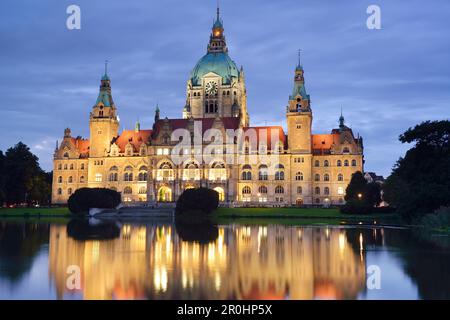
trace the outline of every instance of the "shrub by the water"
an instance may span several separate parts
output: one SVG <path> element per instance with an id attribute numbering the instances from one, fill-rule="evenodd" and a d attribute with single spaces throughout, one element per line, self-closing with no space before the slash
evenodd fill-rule
<path id="1" fill-rule="evenodd" d="M 214 190 L 206 188 L 197 188 L 193 189 L 188 189 L 183 192 L 178 199 L 176 205 L 176 214 L 182 214 L 190 211 L 201 212 L 205 214 L 208 214 L 217 209 L 219 202 L 219 194 Z"/>
<path id="2" fill-rule="evenodd" d="M 114 190 L 103 188 L 82 188 L 77 190 L 68 198 L 68 206 L 69 210 L 73 213 L 79 213 L 88 212 L 90 208 L 102 208 L 109 209 L 116 208 L 120 204 L 121 200 L 120 193 Z"/>
<path id="3" fill-rule="evenodd" d="M 373 207 L 369 206 L 366 202 L 352 199 L 348 201 L 345 205 L 340 208 L 341 213 L 352 214 L 360 214 L 364 215 L 369 214 L 372 212 Z"/>

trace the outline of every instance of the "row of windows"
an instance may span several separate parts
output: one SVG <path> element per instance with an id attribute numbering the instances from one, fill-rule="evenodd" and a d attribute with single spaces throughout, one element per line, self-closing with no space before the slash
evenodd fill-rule
<path id="1" fill-rule="evenodd" d="M 323 165 L 325 167 L 329 167 L 330 163 L 328 160 L 324 160 Z M 336 166 L 340 167 L 342 166 L 342 162 L 341 160 L 337 160 L 336 162 Z M 319 160 L 315 160 L 314 165 L 316 167 L 320 167 L 320 162 Z M 352 167 L 353 166 L 357 166 L 357 162 L 354 158 L 351 162 Z M 349 166 L 349 160 L 344 160 L 343 162 L 344 166 Z"/>
<path id="2" fill-rule="evenodd" d="M 137 181 L 147 181 L 148 179 L 148 174 L 145 172 L 140 172 L 137 177 Z M 125 173 L 123 176 L 123 181 L 133 181 L 133 173 Z M 114 181 L 118 181 L 118 173 L 115 173 L 113 172 L 109 174 L 109 181 L 114 182 Z"/>
<path id="3" fill-rule="evenodd" d="M 126 194 L 132 194 L 132 188 L 128 186 L 124 188 L 123 193 Z M 138 191 L 138 194 L 146 194 L 147 192 L 147 188 L 145 187 L 140 187 Z M 58 188 L 57 190 L 57 194 L 60 195 L 64 194 L 63 193 L 63 189 L 62 188 Z M 72 188 L 68 188 L 67 191 L 67 195 L 69 195 L 69 196 L 73 193 L 73 189 Z M 110 188 L 113 189 L 115 190 L 115 188 Z"/>
<path id="4" fill-rule="evenodd" d="M 64 164 L 64 165 L 60 163 L 59 163 L 57 167 L 58 170 L 64 170 L 62 169 L 66 170 L 71 169 L 69 170 L 74 170 L 75 166 L 73 163 L 69 164 Z M 80 169 L 83 170 L 85 169 L 85 165 L 83 162 L 80 166 Z"/>
<path id="5" fill-rule="evenodd" d="M 258 193 L 263 194 L 267 194 L 269 189 L 265 186 L 259 186 L 258 189 Z M 245 186 L 242 190 L 242 194 L 244 195 L 248 195 L 252 193 L 252 191 L 250 187 L 249 186 Z M 275 189 L 275 194 L 282 194 L 285 192 L 283 186 L 277 186 Z M 323 194 L 326 195 L 330 195 L 330 188 L 328 187 L 324 187 L 323 190 Z M 321 188 L 317 186 L 314 190 L 315 195 L 320 195 L 321 193 Z M 338 187 L 338 194 L 343 196 L 344 192 L 344 191 L 343 187 Z M 298 185 L 297 190 L 297 194 L 302 194 L 303 192 L 302 187 Z"/>
<path id="6" fill-rule="evenodd" d="M 67 180 L 68 183 L 73 183 L 74 181 L 73 177 L 71 176 L 69 176 Z M 84 183 L 85 182 L 85 178 L 84 176 L 80 176 L 79 181 L 80 183 Z M 60 183 L 63 183 L 63 177 L 61 176 L 59 176 L 57 180 L 59 184 Z"/>

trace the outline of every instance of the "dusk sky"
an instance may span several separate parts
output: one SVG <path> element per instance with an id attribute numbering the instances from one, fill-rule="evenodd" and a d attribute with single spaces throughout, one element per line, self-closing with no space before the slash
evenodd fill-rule
<path id="1" fill-rule="evenodd" d="M 399 143 L 398 136 L 406 129 L 425 120 L 448 119 L 450 114 L 450 0 L 419 0 L 272 0 L 221 0 L 220 6 L 230 56 L 245 72 L 251 125 L 285 125 L 285 110 L 292 87 L 298 49 L 301 48 L 307 91 L 311 96 L 314 133 L 328 133 L 337 126 L 342 106 L 347 125 L 364 137 L 366 170 L 388 175 L 394 163 L 410 146 Z M 0 122 L 1 130 L 0 149 L 4 150 L 22 140 L 37 154 L 44 169 L 51 170 L 55 142 L 62 139 L 64 128 L 70 127 L 74 136 L 89 137 L 88 123 L 89 113 L 96 100 L 105 59 L 109 60 L 109 73 L 112 83 L 113 96 L 121 119 L 121 128 L 131 129 L 139 118 L 142 128 L 151 128 L 156 104 L 160 106 L 162 117 L 180 118 L 185 101 L 186 85 L 190 71 L 205 53 L 216 8 L 216 0 L 199 0 L 193 1 L 167 0 L 161 1 L 1 0 L 0 5 Z M 71 3 L 81 7 L 81 30 L 68 30 L 66 26 L 66 9 Z M 366 9 L 371 3 L 381 7 L 381 30 L 368 30 Z"/>

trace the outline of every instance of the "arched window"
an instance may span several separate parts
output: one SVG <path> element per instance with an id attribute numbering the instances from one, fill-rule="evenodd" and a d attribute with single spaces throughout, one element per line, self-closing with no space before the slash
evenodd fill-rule
<path id="1" fill-rule="evenodd" d="M 242 173 L 242 180 L 250 180 L 252 179 L 252 175 L 250 171 L 245 171 L 243 172 Z"/>
<path id="2" fill-rule="evenodd" d="M 357 166 L 357 162 L 354 158 L 352 161 L 352 166 Z"/>
<path id="3" fill-rule="evenodd" d="M 267 190 L 268 191 L 266 186 L 260 186 L 258 190 L 259 193 L 263 194 L 267 194 Z"/>
<path id="4" fill-rule="evenodd" d="M 338 181 L 343 181 L 343 175 L 342 174 L 338 174 Z"/>
<path id="5" fill-rule="evenodd" d="M 318 187 L 315 188 L 315 193 L 316 195 L 320 195 L 320 188 Z"/>
<path id="6" fill-rule="evenodd" d="M 124 181 L 133 181 L 133 173 L 131 172 L 128 172 L 124 173 Z"/>
<path id="7" fill-rule="evenodd" d="M 342 164 L 341 160 L 337 160 L 337 166 L 340 167 L 342 166 Z"/>
<path id="8" fill-rule="evenodd" d="M 344 166 L 348 167 L 349 165 L 349 161 L 347 160 L 344 161 Z"/>
<path id="9" fill-rule="evenodd" d="M 284 169 L 284 165 L 280 164 L 277 164 L 275 167 L 275 169 Z"/>
<path id="10" fill-rule="evenodd" d="M 68 195 L 71 195 L 72 193 L 72 188 L 68 188 Z"/>
<path id="11" fill-rule="evenodd" d="M 315 181 L 320 181 L 320 175 L 319 174 L 315 174 Z"/>
<path id="12" fill-rule="evenodd" d="M 297 194 L 302 194 L 302 188 L 303 187 L 299 186 L 297 188 Z"/>
<path id="13" fill-rule="evenodd" d="M 63 179 L 62 176 L 59 176 L 58 179 L 58 183 L 62 183 Z"/>
<path id="14" fill-rule="evenodd" d="M 209 171 L 209 180 L 221 180 L 223 181 L 227 179 L 227 174 L 226 169 L 224 163 L 220 162 L 214 162 L 211 166 L 210 170 Z"/>
<path id="15" fill-rule="evenodd" d="M 329 167 L 329 162 L 330 161 L 326 160 L 324 162 L 324 167 Z"/>
<path id="16" fill-rule="evenodd" d="M 243 170 L 251 170 L 252 169 L 250 165 L 247 164 L 243 166 L 242 169 Z"/>
<path id="17" fill-rule="evenodd" d="M 64 170 L 67 170 L 68 168 L 67 164 L 64 164 Z"/>
<path id="18" fill-rule="evenodd" d="M 343 149 L 343 153 L 349 153 L 350 152 L 348 147 L 344 147 Z"/>
<path id="19" fill-rule="evenodd" d="M 85 180 L 84 176 L 81 176 L 80 179 L 80 183 L 84 183 L 85 181 Z"/>
<path id="20" fill-rule="evenodd" d="M 81 168 L 79 169 L 84 170 L 85 169 L 85 165 L 83 164 L 81 164 Z"/>
<path id="21" fill-rule="evenodd" d="M 110 169 L 110 171 L 118 171 L 118 167 L 116 166 L 112 166 Z M 129 168 L 128 166 L 127 168 Z"/>
<path id="22" fill-rule="evenodd" d="M 140 172 L 138 176 L 138 181 L 147 181 L 148 177 L 148 176 L 147 172 Z"/>
<path id="23" fill-rule="evenodd" d="M 259 168 L 258 175 L 258 179 L 261 180 L 268 180 L 268 176 L 267 165 L 261 165 Z"/>
<path id="24" fill-rule="evenodd" d="M 118 181 L 118 174 L 115 172 L 111 172 L 109 176 L 109 181 Z"/>
<path id="25" fill-rule="evenodd" d="M 284 180 L 284 171 L 277 171 L 275 174 L 275 180 Z"/>
<path id="26" fill-rule="evenodd" d="M 146 187 L 140 187 L 139 190 L 139 194 L 146 194 L 147 192 L 147 191 Z"/>
<path id="27" fill-rule="evenodd" d="M 68 183 L 73 183 L 73 177 L 71 176 L 69 176 L 68 181 Z"/>
<path id="28" fill-rule="evenodd" d="M 316 198 L 315 201 L 316 204 L 320 204 L 320 198 Z"/>
<path id="29" fill-rule="evenodd" d="M 330 181 L 330 179 L 329 174 L 325 174 L 324 177 L 324 181 Z"/>
<path id="30" fill-rule="evenodd" d="M 275 189 L 275 193 L 278 194 L 282 194 L 284 193 L 284 189 L 283 186 L 277 186 Z"/>
<path id="31" fill-rule="evenodd" d="M 62 195 L 62 189 L 60 188 L 58 188 L 57 193 L 58 195 Z"/>
<path id="32" fill-rule="evenodd" d="M 329 187 L 325 187 L 324 190 L 324 195 L 329 195 L 330 193 Z"/>
<path id="33" fill-rule="evenodd" d="M 247 194 L 245 195 L 251 194 L 251 188 L 249 186 L 245 186 L 242 190 L 242 194 Z"/>
<path id="34" fill-rule="evenodd" d="M 70 170 L 73 170 L 74 169 L 74 165 L 72 164 L 70 164 Z"/>
<path id="35" fill-rule="evenodd" d="M 62 170 L 62 164 L 58 164 L 58 170 Z"/>
<path id="36" fill-rule="evenodd" d="M 315 160 L 314 165 L 315 167 L 319 167 L 320 165 L 320 161 L 319 160 Z"/>
<path id="37" fill-rule="evenodd" d="M 126 187 L 125 187 L 123 192 L 125 193 L 123 194 L 132 194 L 132 188 L 128 186 Z"/>
<path id="38" fill-rule="evenodd" d="M 298 181 L 303 181 L 303 173 L 301 172 L 297 172 L 295 176 L 295 180 Z"/>

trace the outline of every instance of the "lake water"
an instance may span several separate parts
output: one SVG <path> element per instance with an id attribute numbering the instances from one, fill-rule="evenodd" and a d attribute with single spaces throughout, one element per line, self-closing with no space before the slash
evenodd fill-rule
<path id="1" fill-rule="evenodd" d="M 450 250 L 431 237 L 424 239 L 408 229 L 377 226 L 305 226 L 228 224 L 219 226 L 205 225 L 193 228 L 175 224 L 169 221 L 127 222 L 102 224 L 73 221 L 68 224 L 50 224 L 0 221 L 0 299 L 437 299 L 450 298 Z"/>

